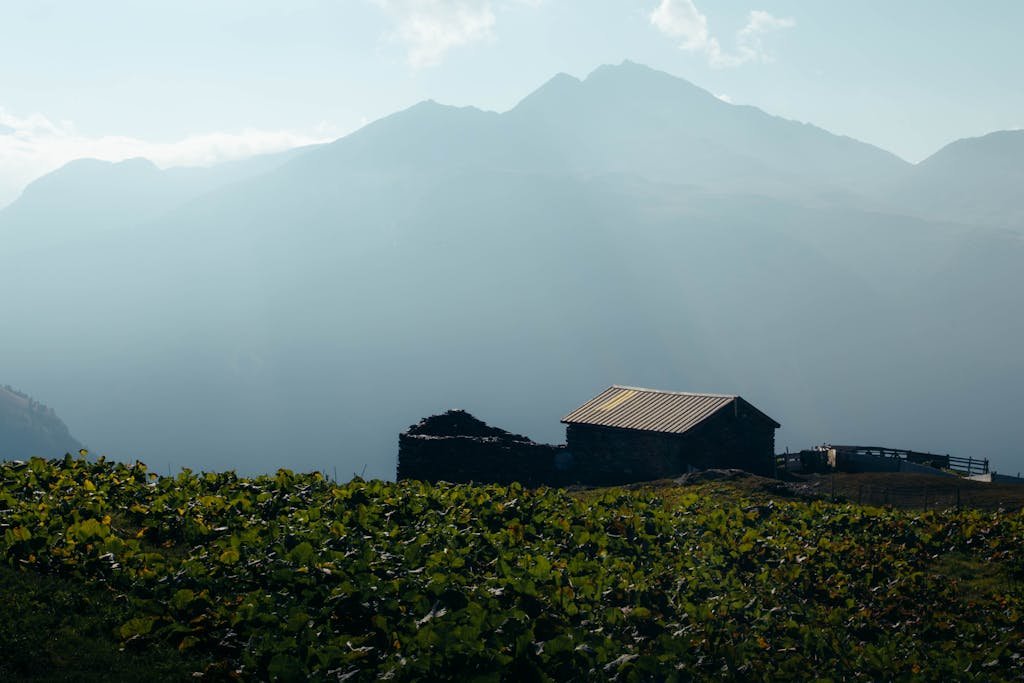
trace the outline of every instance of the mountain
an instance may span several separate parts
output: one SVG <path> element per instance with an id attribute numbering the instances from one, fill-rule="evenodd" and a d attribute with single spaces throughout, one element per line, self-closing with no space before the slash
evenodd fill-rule
<path id="1" fill-rule="evenodd" d="M 51 409 L 9 386 L 1 386 L 0 391 L 0 458 L 25 458 L 36 455 L 48 457 L 57 457 L 67 452 L 75 452 L 83 446 L 71 436 L 67 427 Z"/>
<path id="2" fill-rule="evenodd" d="M 731 105 L 684 80 L 627 61 L 621 65 L 600 67 L 582 81 L 561 73 L 504 114 L 425 102 L 376 122 L 289 165 L 285 173 L 320 172 L 337 178 L 358 169 L 359 176 L 475 168 L 527 173 L 566 172 L 585 177 L 607 174 L 630 175 L 651 181 L 693 185 L 719 192 L 742 192 L 802 198 L 855 195 L 906 172 L 909 164 L 876 147 L 811 126 L 768 115 L 753 107 Z"/>
<path id="3" fill-rule="evenodd" d="M 910 174 L 887 190 L 885 194 L 892 207 L 925 217 L 1017 229 L 1024 232 L 1024 197 L 1019 189 L 1024 186 L 1024 131 L 998 131 L 981 137 L 955 141 L 915 166 Z"/>
<path id="4" fill-rule="evenodd" d="M 87 159 L 75 160 L 31 183 L 13 203 L 0 211 L 0 226 L 7 249 L 76 248 L 100 235 L 144 223 L 204 194 L 267 172 L 316 147 L 314 145 L 222 164 L 214 167 L 183 167 L 161 170 L 149 160 L 138 158 L 115 162 Z"/>
<path id="5" fill-rule="evenodd" d="M 267 471 L 283 466 L 392 478 L 398 432 L 424 416 L 462 407 L 498 426 L 545 442 L 562 440 L 561 415 L 609 383 L 742 394 L 782 423 L 778 447 L 861 442 L 992 458 L 1000 470 L 1024 465 L 1004 444 L 1024 442 L 1013 407 L 1024 404 L 1024 299 L 1024 241 L 1010 233 L 879 209 L 878 179 L 904 179 L 914 168 L 879 149 L 750 108 L 733 106 L 682 80 L 628 63 L 599 69 L 583 80 L 559 75 L 505 114 L 424 102 L 266 170 L 103 231 L 81 222 L 40 222 L 26 233 L 0 211 L 0 241 L 80 230 L 83 238 L 70 249 L 0 251 L 1 313 L 6 325 L 0 340 L 0 374 L 59 398 L 63 412 L 102 453 L 155 466 Z"/>
<path id="6" fill-rule="evenodd" d="M 536 149 L 547 149 L 549 161 L 570 162 L 579 172 L 627 172 L 662 181 L 702 185 L 718 191 L 747 191 L 789 196 L 831 192 L 858 192 L 905 171 L 908 164 L 890 153 L 847 137 L 837 136 L 816 127 L 772 116 L 754 107 L 731 105 L 686 81 L 628 61 L 618 66 L 601 66 L 581 82 L 563 73 L 529 96 L 508 114 L 521 130 L 519 141 L 533 140 Z"/>

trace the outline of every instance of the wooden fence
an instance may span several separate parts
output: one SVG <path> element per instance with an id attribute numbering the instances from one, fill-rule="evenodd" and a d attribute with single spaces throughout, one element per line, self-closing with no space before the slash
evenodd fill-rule
<path id="1" fill-rule="evenodd" d="M 841 445 L 825 445 L 812 450 L 807 450 L 792 454 L 788 453 L 776 457 L 776 469 L 795 472 L 805 471 L 809 472 L 826 470 L 829 453 L 833 452 L 838 461 L 855 457 L 866 457 L 890 460 L 902 460 L 939 469 L 948 470 L 967 476 L 989 473 L 989 460 L 981 458 L 952 456 L 948 454 L 940 454 L 882 447 Z"/>
<path id="2" fill-rule="evenodd" d="M 989 461 L 985 459 L 969 457 L 962 457 L 903 449 L 867 446 L 831 445 L 826 448 L 834 449 L 840 456 L 844 454 L 906 460 L 906 461 L 929 466 L 939 469 L 948 469 L 969 476 L 976 474 L 989 473 Z"/>

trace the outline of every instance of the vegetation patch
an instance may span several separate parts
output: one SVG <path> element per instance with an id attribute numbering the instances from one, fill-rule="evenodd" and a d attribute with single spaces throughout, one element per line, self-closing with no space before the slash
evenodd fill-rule
<path id="1" fill-rule="evenodd" d="M 142 466 L 69 458 L 0 464 L 0 554 L 7 565 L 4 593 L 21 594 L 20 582 L 57 581 L 103 597 L 117 621 L 108 633 L 129 653 L 172 652 L 182 664 L 213 678 L 392 680 L 656 680 L 816 678 L 838 680 L 1020 680 L 1024 675 L 1021 593 L 1012 579 L 1021 563 L 1024 517 L 1021 513 L 944 510 L 908 511 L 772 497 L 772 491 L 735 488 L 729 481 L 575 492 L 514 486 L 428 485 L 414 481 L 329 483 L 319 475 L 288 472 L 248 479 L 226 472 L 157 477 Z M 69 615 L 71 631 L 92 629 L 74 620 L 92 608 L 54 596 L 53 609 Z M 29 632 L 51 628 L 28 620 L 22 627 Z M 28 634 L 30 648 L 42 647 L 39 634 Z"/>
<path id="2" fill-rule="evenodd" d="M 159 681 L 189 680 L 191 672 L 206 665 L 201 659 L 184 658 L 173 649 L 153 643 L 142 649 L 124 649 L 115 630 L 134 615 L 127 601 L 100 585 L 0 565 L 0 661 L 0 681 Z"/>

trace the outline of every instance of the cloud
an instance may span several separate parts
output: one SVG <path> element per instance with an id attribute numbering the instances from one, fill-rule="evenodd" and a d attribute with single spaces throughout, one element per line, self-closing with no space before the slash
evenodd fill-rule
<path id="1" fill-rule="evenodd" d="M 793 18 L 778 18 L 765 11 L 753 10 L 748 14 L 748 22 L 737 34 L 737 49 L 744 61 L 770 61 L 770 56 L 762 45 L 761 35 L 795 27 L 796 23 Z"/>
<path id="2" fill-rule="evenodd" d="M 706 16 L 700 13 L 691 0 L 662 0 L 658 8 L 653 11 L 650 16 L 651 23 L 660 31 L 670 37 L 683 40 L 679 47 L 685 50 L 702 51 L 707 49 L 709 42 L 714 40 L 709 34 Z"/>
<path id="3" fill-rule="evenodd" d="M 496 19 L 490 0 L 374 0 L 395 22 L 397 26 L 392 37 L 406 45 L 408 64 L 417 69 L 438 65 L 450 49 L 493 37 L 493 31 Z"/>
<path id="4" fill-rule="evenodd" d="M 13 201 L 25 186 L 33 180 L 75 159 L 88 158 L 116 161 L 137 157 L 145 157 L 161 167 L 209 165 L 331 140 L 340 136 L 330 125 L 323 123 L 308 131 L 244 129 L 238 132 L 217 132 L 194 135 L 172 142 L 153 142 L 125 136 L 90 136 L 80 133 L 70 121 L 54 121 L 39 113 L 17 116 L 0 107 L 0 184 L 0 208 Z"/>
<path id="5" fill-rule="evenodd" d="M 680 41 L 680 48 L 687 51 L 703 53 L 712 67 L 717 68 L 735 67 L 748 63 L 763 63 L 771 61 L 771 56 L 763 46 L 762 35 L 796 26 L 792 18 L 778 18 L 765 11 L 753 10 L 748 14 L 747 23 L 737 32 L 733 51 L 724 50 L 718 40 L 710 32 L 706 15 L 702 14 L 692 0 L 661 0 L 660 5 L 649 14 L 652 25 L 663 34 Z"/>
<path id="6" fill-rule="evenodd" d="M 715 95 L 716 98 L 724 102 L 731 104 L 733 103 L 733 99 L 727 94 L 722 93 Z"/>

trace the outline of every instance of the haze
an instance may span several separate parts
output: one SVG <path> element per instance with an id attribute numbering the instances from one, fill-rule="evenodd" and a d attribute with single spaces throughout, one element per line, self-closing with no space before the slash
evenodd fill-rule
<path id="1" fill-rule="evenodd" d="M 315 2 L 280 3 L 27 3 L 7 8 L 0 32 L 0 77 L 0 206 L 0 380 L 53 407 L 80 443 L 119 460 L 141 459 L 155 468 L 315 469 L 393 479 L 398 432 L 425 415 L 456 407 L 540 441 L 561 440 L 560 416 L 610 383 L 741 394 L 781 422 L 778 448 L 853 442 L 990 458 L 999 472 L 1024 470 L 1024 357 L 1024 118 L 1023 60 L 1014 35 L 1024 16 L 1020 3 L 863 3 L 839 7 L 817 3 L 571 2 L 511 0 Z"/>

